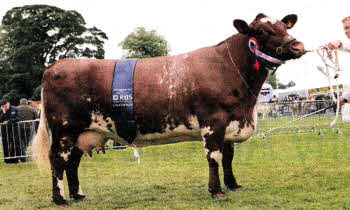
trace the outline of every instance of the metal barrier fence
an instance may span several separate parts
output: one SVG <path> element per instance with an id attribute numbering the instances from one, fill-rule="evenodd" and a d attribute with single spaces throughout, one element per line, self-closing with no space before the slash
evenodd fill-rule
<path id="1" fill-rule="evenodd" d="M 27 162 L 31 157 L 31 142 L 32 138 L 35 134 L 39 124 L 39 120 L 31 120 L 29 121 L 22 121 L 14 124 L 0 125 L 0 161 L 5 161 L 5 163 L 10 163 Z M 115 149 L 113 150 L 125 149 L 126 147 L 112 141 L 108 141 L 106 146 L 106 150 Z"/>
<path id="2" fill-rule="evenodd" d="M 27 151 L 29 146 L 31 142 L 30 142 L 32 138 L 35 133 L 39 123 L 39 121 L 35 120 L 29 121 L 22 121 L 14 124 L 0 125 L 0 136 L 2 144 L 1 145 L 0 159 L 4 160 L 7 163 L 11 163 L 26 162 L 28 157 L 30 157 L 30 151 L 31 150 Z"/>
<path id="3" fill-rule="evenodd" d="M 334 130 L 338 132 L 342 130 L 350 130 L 350 122 L 342 120 L 344 119 L 342 112 L 343 107 L 340 108 L 339 114 L 335 126 L 331 129 L 330 124 L 336 119 L 336 106 L 329 109 L 323 109 L 331 105 L 330 101 L 295 101 L 297 102 L 273 103 L 265 103 L 259 104 L 257 108 L 258 118 L 256 136 L 283 135 L 309 133 L 318 133 L 320 134 Z M 310 114 L 318 111 L 316 114 Z M 310 116 L 302 117 L 309 114 Z"/>

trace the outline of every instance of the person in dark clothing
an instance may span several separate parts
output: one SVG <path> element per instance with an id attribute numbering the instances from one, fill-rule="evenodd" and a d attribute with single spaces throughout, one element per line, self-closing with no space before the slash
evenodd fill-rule
<path id="1" fill-rule="evenodd" d="M 21 150 L 18 133 L 18 126 L 17 121 L 18 123 L 21 119 L 21 114 L 19 110 L 15 107 L 10 105 L 9 101 L 2 99 L 0 102 L 1 109 L 0 116 L 1 129 L 3 149 L 4 153 L 5 163 L 18 163 L 19 158 L 17 157 L 21 155 Z M 26 160 L 22 159 L 20 160 L 24 161 Z"/>
<path id="2" fill-rule="evenodd" d="M 23 98 L 21 99 L 20 100 L 20 105 L 16 107 L 21 113 L 22 114 L 22 118 L 20 124 L 19 122 L 20 132 L 20 140 L 22 148 L 22 155 L 26 157 L 26 151 L 31 139 L 34 132 L 35 124 L 34 120 L 37 118 L 36 110 L 32 107 L 28 105 L 28 103 L 27 99 Z"/>
<path id="3" fill-rule="evenodd" d="M 19 109 L 22 115 L 22 117 L 21 121 L 35 120 L 37 118 L 37 114 L 35 109 L 29 105 L 27 99 L 24 98 L 20 99 L 20 105 L 16 108 Z"/>

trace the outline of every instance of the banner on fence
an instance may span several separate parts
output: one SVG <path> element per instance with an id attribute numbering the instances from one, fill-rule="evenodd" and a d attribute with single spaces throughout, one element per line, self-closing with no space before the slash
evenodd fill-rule
<path id="1" fill-rule="evenodd" d="M 322 94 L 329 94 L 330 92 L 330 87 L 323 87 L 319 88 L 309 89 L 308 92 L 309 96 L 317 95 Z M 342 91 L 343 91 L 343 86 L 341 83 L 339 86 L 339 90 Z M 337 86 L 333 85 L 335 86 L 332 86 L 333 91 L 336 91 L 337 90 Z"/>

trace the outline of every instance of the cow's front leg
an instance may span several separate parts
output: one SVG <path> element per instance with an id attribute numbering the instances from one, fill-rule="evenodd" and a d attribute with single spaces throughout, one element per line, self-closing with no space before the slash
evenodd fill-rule
<path id="1" fill-rule="evenodd" d="M 86 196 L 83 193 L 79 183 L 78 172 L 78 168 L 81 160 L 82 154 L 82 152 L 76 147 L 74 147 L 69 157 L 69 162 L 67 166 L 66 167 L 66 173 L 68 182 L 69 190 L 69 194 L 70 198 L 72 198 L 77 201 L 84 200 Z"/>
<path id="2" fill-rule="evenodd" d="M 232 162 L 234 155 L 234 147 L 232 142 L 224 142 L 223 153 L 223 158 L 222 163 L 224 174 L 224 182 L 227 188 L 233 191 L 234 191 L 241 188 L 241 186 L 237 184 L 236 180 L 233 174 L 232 167 Z"/>
<path id="3" fill-rule="evenodd" d="M 203 138 L 206 155 L 208 161 L 209 167 L 209 181 L 208 185 L 209 187 L 209 191 L 214 199 L 223 198 L 225 198 L 225 194 L 222 190 L 220 182 L 219 173 L 219 164 L 221 163 L 222 159 L 223 156 L 222 151 L 224 140 L 224 136 L 225 130 L 223 129 L 216 129 L 212 130 L 210 127 L 206 127 L 201 129 L 201 133 Z"/>

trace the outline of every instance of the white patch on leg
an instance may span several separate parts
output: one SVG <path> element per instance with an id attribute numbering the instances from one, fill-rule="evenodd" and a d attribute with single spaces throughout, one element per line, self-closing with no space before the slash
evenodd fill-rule
<path id="1" fill-rule="evenodd" d="M 67 162 L 69 158 L 68 158 L 71 153 L 69 150 L 68 152 L 64 153 L 65 152 L 60 153 L 60 156 Z"/>
<path id="2" fill-rule="evenodd" d="M 63 198 L 64 199 L 65 199 L 64 190 L 64 185 L 63 180 L 61 180 L 57 178 L 57 186 L 59 189 L 60 190 L 60 194 Z"/>
<path id="3" fill-rule="evenodd" d="M 203 137 L 207 134 L 209 134 L 209 135 L 213 134 L 213 131 L 211 131 L 209 126 L 206 127 L 201 129 L 201 135 L 203 140 L 203 144 L 205 149 L 205 154 L 208 155 L 209 151 L 206 147 L 206 139 Z"/>
<path id="4" fill-rule="evenodd" d="M 203 137 L 207 134 L 211 135 L 212 133 L 213 135 L 213 132 L 209 126 L 205 127 L 201 129 L 201 134 Z"/>
<path id="5" fill-rule="evenodd" d="M 80 195 L 84 196 L 84 194 L 82 190 L 80 184 L 79 186 L 78 195 Z"/>
<path id="6" fill-rule="evenodd" d="M 208 155 L 209 151 L 209 149 L 205 148 L 205 152 L 206 156 Z"/>
<path id="7" fill-rule="evenodd" d="M 210 157 L 215 160 L 218 164 L 221 164 L 223 156 L 223 154 L 218 150 L 216 151 L 211 152 Z"/>

